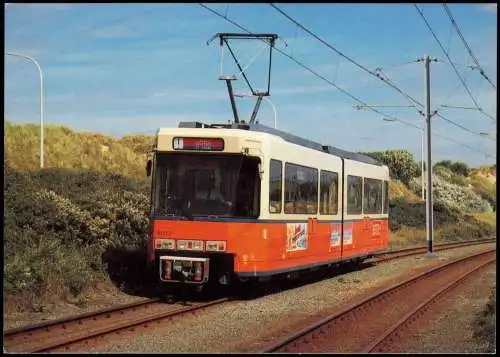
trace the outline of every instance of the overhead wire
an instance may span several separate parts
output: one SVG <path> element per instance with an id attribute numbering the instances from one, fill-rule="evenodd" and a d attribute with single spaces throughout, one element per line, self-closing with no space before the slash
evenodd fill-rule
<path id="1" fill-rule="evenodd" d="M 481 75 L 490 83 L 492 87 L 496 90 L 496 87 L 488 77 L 485 73 L 483 69 L 480 65 L 477 59 L 474 55 L 472 50 L 467 42 L 464 37 L 458 25 L 451 12 L 451 11 L 447 5 L 447 4 L 444 3 L 442 4 L 453 26 L 461 39 L 468 52 L 470 56 L 473 60 L 479 70 Z"/>
<path id="2" fill-rule="evenodd" d="M 487 113 L 485 113 L 475 100 L 467 85 L 459 74 L 457 69 L 453 62 L 452 62 L 450 57 L 444 48 L 441 42 L 437 37 L 422 11 L 415 3 L 414 6 L 417 11 L 425 23 L 428 29 L 436 41 L 447 58 L 453 69 L 455 73 L 458 77 L 468 94 L 471 99 L 478 110 L 480 112 L 491 119 L 496 122 L 495 118 Z"/>
<path id="3" fill-rule="evenodd" d="M 491 140 L 496 141 L 495 139 L 488 137 L 486 137 L 477 132 L 471 130 L 458 123 L 455 122 L 445 117 L 440 113 L 436 111 L 436 115 L 443 120 L 461 129 L 473 134 L 481 137 L 487 139 Z M 392 83 L 391 79 L 384 73 L 385 76 L 387 81 Z"/>
<path id="4" fill-rule="evenodd" d="M 401 119 L 394 117 L 375 109 L 370 107 L 364 102 L 348 92 L 338 86 L 334 83 L 294 58 L 278 48 L 274 47 L 271 49 L 273 49 L 282 55 L 288 58 L 298 65 L 312 74 L 326 82 L 338 90 L 357 102 L 367 107 L 367 109 L 378 114 L 391 119 L 398 122 L 403 122 Z M 244 27 L 233 20 L 213 9 L 203 4 L 204 3 L 199 3 L 199 5 L 214 14 L 224 19 L 239 29 L 244 31 L 249 34 L 254 34 Z M 434 132 L 431 132 L 431 134 L 459 144 L 474 150 L 478 151 L 477 149 L 474 149 L 462 143 L 455 140 Z M 423 128 L 413 124 L 408 124 L 420 130 Z M 479 151 L 480 152 L 486 155 L 490 155 L 482 151 Z"/>
<path id="5" fill-rule="evenodd" d="M 270 3 L 270 7 L 271 6 L 288 19 L 309 34 L 342 57 L 350 62 L 359 68 L 372 75 L 384 81 L 384 79 L 380 77 L 377 73 L 371 70 L 360 64 L 337 49 L 322 39 L 297 21 L 287 14 L 281 9 L 272 3 Z M 413 98 L 407 94 L 401 91 L 401 89 L 389 83 L 387 84 L 392 87 L 411 101 L 417 104 L 417 101 Z"/>
<path id="6" fill-rule="evenodd" d="M 411 103 L 412 103 L 420 114 L 424 115 L 423 111 L 417 107 L 424 108 L 423 104 L 413 97 L 399 88 L 394 82 L 389 79 L 387 75 L 383 76 L 381 75 L 382 69 L 378 68 L 373 72 L 353 59 L 343 53 L 314 33 L 274 4 L 270 3 L 273 8 L 303 30 L 336 53 L 367 73 L 378 78 L 401 94 Z M 462 125 L 455 122 L 450 119 L 438 114 L 438 117 L 455 126 L 470 133 L 477 135 L 483 138 L 492 139 L 483 136 L 478 133 L 471 130 Z M 402 65 L 421 61 L 424 59 L 417 59 L 417 60 L 406 62 Z"/>

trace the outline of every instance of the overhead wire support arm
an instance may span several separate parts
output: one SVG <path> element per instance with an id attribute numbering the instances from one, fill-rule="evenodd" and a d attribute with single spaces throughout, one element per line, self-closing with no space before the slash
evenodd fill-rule
<path id="1" fill-rule="evenodd" d="M 234 54 L 234 53 L 229 45 L 229 44 L 226 39 L 222 39 L 222 36 L 221 38 L 221 46 L 223 46 L 223 42 L 225 43 L 237 66 L 239 70 L 245 81 L 249 87 L 252 93 L 255 94 L 255 92 L 250 83 L 244 72 L 244 71 L 239 63 L 239 62 Z"/>
<path id="2" fill-rule="evenodd" d="M 241 75 L 248 86 L 253 96 L 257 96 L 257 100 L 249 122 L 253 123 L 255 121 L 263 96 L 269 96 L 270 88 L 272 61 L 272 51 L 279 36 L 276 34 L 265 33 L 259 34 L 248 33 L 250 32 L 246 33 L 216 33 L 212 38 L 207 41 L 207 46 L 218 37 L 221 50 L 221 74 L 218 79 L 226 81 L 235 123 L 239 123 L 239 119 L 231 81 L 238 78 L 235 76 L 227 76 L 222 74 L 223 49 L 225 44 L 226 45 L 239 71 L 237 76 Z M 229 42 L 232 38 L 233 40 L 250 39 L 255 39 L 262 40 L 269 48 L 269 66 L 267 80 L 267 89 L 264 91 L 256 91 L 253 87 L 245 72 L 255 59 L 265 47 L 262 48 L 250 61 L 245 68 L 242 67 L 235 54 Z M 199 4 L 202 6 L 212 11 L 212 10 L 202 4 Z"/>
<path id="3" fill-rule="evenodd" d="M 274 48 L 275 42 L 279 37 L 277 34 L 271 34 L 267 33 L 257 34 L 249 33 L 245 34 L 239 33 L 216 33 L 211 39 L 206 42 L 208 46 L 215 38 L 219 37 L 220 46 L 226 45 L 238 68 L 245 81 L 249 87 L 253 95 L 257 96 L 261 94 L 268 96 L 270 92 L 270 84 L 272 61 L 272 49 Z M 264 41 L 268 45 L 270 49 L 269 54 L 269 63 L 268 78 L 267 91 L 262 93 L 255 91 L 250 83 L 248 78 L 245 73 L 245 69 L 243 69 L 228 41 L 228 40 L 232 39 L 259 39 Z"/>

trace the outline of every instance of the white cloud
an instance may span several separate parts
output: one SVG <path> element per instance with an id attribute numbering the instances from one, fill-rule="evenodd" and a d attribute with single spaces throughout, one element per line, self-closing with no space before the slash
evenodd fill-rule
<path id="1" fill-rule="evenodd" d="M 121 24 L 112 25 L 103 27 L 92 31 L 91 33 L 92 37 L 99 39 L 108 39 L 129 38 L 137 38 L 142 36 L 142 32 L 138 29 L 128 25 Z"/>
<path id="2" fill-rule="evenodd" d="M 495 14 L 496 16 L 497 12 L 497 4 L 482 4 L 481 7 L 484 10 Z"/>

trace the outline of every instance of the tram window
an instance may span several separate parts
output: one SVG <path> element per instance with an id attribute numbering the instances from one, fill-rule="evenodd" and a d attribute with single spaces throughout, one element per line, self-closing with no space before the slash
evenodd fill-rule
<path id="1" fill-rule="evenodd" d="M 368 178 L 364 178 L 364 184 L 363 207 L 363 214 L 382 214 L 382 181 L 380 180 Z"/>
<path id="2" fill-rule="evenodd" d="M 316 214 L 318 207 L 318 170 L 312 168 L 286 163 L 285 166 L 285 201 L 284 212 L 292 214 Z"/>
<path id="3" fill-rule="evenodd" d="M 362 214 L 362 178 L 358 176 L 347 175 L 347 214 Z"/>
<path id="4" fill-rule="evenodd" d="M 337 214 L 338 208 L 338 174 L 333 172 L 325 171 L 321 171 L 320 182 L 320 214 Z"/>
<path id="5" fill-rule="evenodd" d="M 270 170 L 269 193 L 269 213 L 281 213 L 282 195 L 282 162 L 277 160 L 270 160 Z"/>
<path id="6" fill-rule="evenodd" d="M 386 214 L 388 213 L 389 205 L 389 181 L 384 180 L 384 202 L 383 213 Z"/>

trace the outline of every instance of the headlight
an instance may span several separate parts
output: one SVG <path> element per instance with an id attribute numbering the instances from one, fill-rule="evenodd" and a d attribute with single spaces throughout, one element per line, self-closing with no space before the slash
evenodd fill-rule
<path id="1" fill-rule="evenodd" d="M 206 251 L 225 251 L 226 249 L 226 241 L 207 241 L 206 244 Z"/>
<path id="2" fill-rule="evenodd" d="M 155 239 L 155 249 L 171 249 L 171 250 L 175 249 L 175 240 L 173 239 Z"/>

